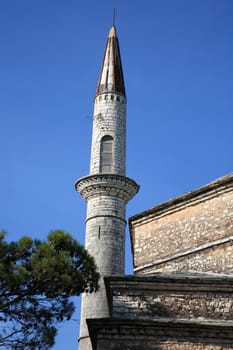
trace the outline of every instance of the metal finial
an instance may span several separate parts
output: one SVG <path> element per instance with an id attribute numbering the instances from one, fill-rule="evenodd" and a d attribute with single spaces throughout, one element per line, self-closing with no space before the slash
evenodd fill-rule
<path id="1" fill-rule="evenodd" d="M 115 26 L 115 19 L 116 13 L 116 9 L 114 7 L 113 14 L 113 26 Z"/>

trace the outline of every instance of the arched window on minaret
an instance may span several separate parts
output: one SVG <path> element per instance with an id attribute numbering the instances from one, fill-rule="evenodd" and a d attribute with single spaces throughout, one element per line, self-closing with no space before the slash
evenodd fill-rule
<path id="1" fill-rule="evenodd" d="M 101 139 L 100 154 L 100 172 L 103 173 L 111 173 L 113 169 L 113 137 L 106 135 Z"/>

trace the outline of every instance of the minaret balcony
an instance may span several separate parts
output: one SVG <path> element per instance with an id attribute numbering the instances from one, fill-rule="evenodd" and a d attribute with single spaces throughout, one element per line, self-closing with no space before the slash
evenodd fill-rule
<path id="1" fill-rule="evenodd" d="M 88 201 L 91 197 L 104 195 L 107 196 L 116 197 L 122 199 L 126 203 L 132 198 L 134 197 L 139 190 L 139 185 L 133 180 L 127 177 L 121 175 L 115 174 L 107 174 L 101 173 L 103 174 L 97 174 L 85 176 L 78 180 L 75 184 L 76 189 L 84 199 Z"/>

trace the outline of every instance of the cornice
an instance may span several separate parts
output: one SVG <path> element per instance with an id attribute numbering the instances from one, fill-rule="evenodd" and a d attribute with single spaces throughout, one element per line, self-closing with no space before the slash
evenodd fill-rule
<path id="1" fill-rule="evenodd" d="M 90 337 L 92 342 L 93 350 L 97 350 L 98 339 L 104 339 L 108 341 L 118 342 L 120 340 L 125 339 L 122 348 L 127 349 L 127 344 L 132 338 L 134 341 L 139 334 L 138 345 L 142 346 L 147 338 L 152 342 L 158 340 L 162 337 L 166 339 L 174 339 L 177 341 L 184 339 L 184 337 L 195 344 L 197 341 L 212 345 L 214 340 L 223 341 L 227 345 L 232 344 L 233 336 L 233 322 L 226 322 L 207 320 L 179 320 L 167 318 L 154 319 L 150 320 L 139 320 L 111 318 L 101 318 L 97 319 L 87 319 L 87 321 Z"/>
<path id="2" fill-rule="evenodd" d="M 126 291 L 133 290 L 150 290 L 157 291 L 155 290 L 186 291 L 193 291 L 195 288 L 195 291 L 208 291 L 232 293 L 233 291 L 233 275 L 220 274 L 210 273 L 199 273 L 163 272 L 157 272 L 151 275 L 143 276 L 132 275 L 120 276 L 109 276 L 104 278 L 107 294 L 110 299 L 114 290 L 122 290 Z"/>

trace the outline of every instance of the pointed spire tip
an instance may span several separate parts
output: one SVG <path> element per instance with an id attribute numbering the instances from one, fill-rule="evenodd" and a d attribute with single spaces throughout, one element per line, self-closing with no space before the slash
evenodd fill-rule
<path id="1" fill-rule="evenodd" d="M 101 70 L 97 86 L 96 95 L 103 93 L 118 93 L 125 96 L 125 90 L 123 72 L 120 54 L 119 42 L 116 33 L 116 29 L 114 25 L 113 25 L 110 30 L 106 46 Z"/>
<path id="2" fill-rule="evenodd" d="M 109 33 L 108 37 L 117 37 L 116 30 L 115 26 L 113 25 L 110 30 Z"/>

